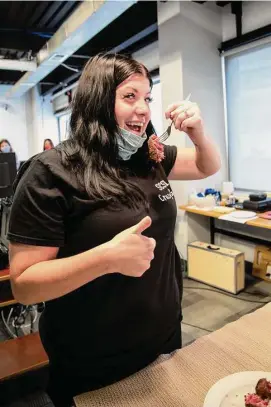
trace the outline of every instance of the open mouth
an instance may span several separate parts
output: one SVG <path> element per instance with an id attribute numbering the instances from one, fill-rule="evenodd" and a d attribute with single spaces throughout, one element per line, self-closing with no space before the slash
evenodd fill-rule
<path id="1" fill-rule="evenodd" d="M 143 131 L 143 128 L 144 124 L 140 122 L 129 122 L 125 123 L 127 127 L 128 130 L 138 135 L 141 135 Z"/>

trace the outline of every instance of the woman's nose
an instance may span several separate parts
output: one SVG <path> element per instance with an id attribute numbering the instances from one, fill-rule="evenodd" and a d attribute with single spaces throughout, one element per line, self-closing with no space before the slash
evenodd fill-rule
<path id="1" fill-rule="evenodd" d="M 149 107 L 145 100 L 141 101 L 138 101 L 137 105 L 136 106 L 136 113 L 139 114 L 143 115 L 144 113 L 144 115 L 148 113 L 149 111 Z"/>

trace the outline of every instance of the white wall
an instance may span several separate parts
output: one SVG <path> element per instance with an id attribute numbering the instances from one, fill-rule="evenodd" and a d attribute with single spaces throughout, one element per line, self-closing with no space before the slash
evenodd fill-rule
<path id="1" fill-rule="evenodd" d="M 187 202 L 189 192 L 194 188 L 202 188 L 219 186 L 226 177 L 227 171 L 225 133 L 221 61 L 217 50 L 222 40 L 222 20 L 221 9 L 214 7 L 206 7 L 195 3 L 183 2 L 158 3 L 159 46 L 160 74 L 162 89 L 163 110 L 165 110 L 169 103 L 183 99 L 191 92 L 191 100 L 197 102 L 201 108 L 207 131 L 215 141 L 219 148 L 223 162 L 221 170 L 216 175 L 200 181 L 186 182 L 175 181 L 171 183 L 178 206 Z M 200 238 L 208 241 L 209 237 L 208 226 L 205 219 L 199 218 L 195 219 L 179 211 L 175 236 L 176 245 L 181 254 L 186 258 L 186 248 L 189 241 Z M 186 134 L 174 130 L 172 135 L 168 141 L 169 144 L 174 144 L 181 148 L 190 146 L 191 142 Z M 169 124 L 164 121 L 164 128 Z"/>
<path id="2" fill-rule="evenodd" d="M 0 85 L 0 138 L 7 138 L 10 142 L 20 161 L 26 160 L 33 155 L 42 151 L 44 138 L 51 138 L 55 145 L 58 144 L 58 130 L 57 121 L 53 113 L 52 104 L 48 98 L 43 100 L 39 95 L 37 86 L 20 98 L 12 98 L 6 99 L 4 96 L 10 87 L 5 85 Z"/>
<path id="3" fill-rule="evenodd" d="M 42 151 L 44 139 L 48 138 L 52 139 L 52 140 L 55 145 L 58 144 L 58 131 L 57 120 L 53 113 L 53 108 L 49 98 L 41 98 L 38 91 L 36 86 L 27 93 L 26 100 L 27 130 L 29 145 L 29 152 L 30 156 L 38 153 Z"/>
<path id="4" fill-rule="evenodd" d="M 19 161 L 27 159 L 29 153 L 28 148 L 27 127 L 26 123 L 25 100 L 25 96 L 18 99 L 6 99 L 4 95 L 8 90 L 11 87 L 7 85 L 0 85 L 0 139 L 5 138 L 9 140 L 12 146 L 18 157 Z"/>
<path id="5" fill-rule="evenodd" d="M 251 31 L 264 26 L 270 24 L 271 20 L 271 2 L 267 1 L 246 1 L 242 3 L 243 7 L 242 28 L 242 33 L 244 34 Z M 223 20 L 222 31 L 223 41 L 225 41 L 236 37 L 236 33 L 235 16 L 231 12 L 230 4 L 223 9 Z"/>

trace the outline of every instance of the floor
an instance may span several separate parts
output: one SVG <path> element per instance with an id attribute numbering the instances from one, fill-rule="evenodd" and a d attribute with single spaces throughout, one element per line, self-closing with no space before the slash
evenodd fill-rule
<path id="1" fill-rule="evenodd" d="M 183 346 L 187 346 L 196 339 L 213 331 L 219 329 L 228 323 L 237 320 L 242 316 L 251 312 L 271 301 L 271 284 L 260 280 L 249 279 L 246 289 L 238 295 L 233 295 L 216 289 L 187 278 L 184 278 L 184 289 L 182 307 L 183 305 L 183 317 L 182 332 Z"/>
<path id="2" fill-rule="evenodd" d="M 21 399 L 12 403 L 1 406 L 3 407 L 54 407 L 53 403 L 51 401 L 48 396 L 44 393 L 36 393 L 38 394 L 33 394 L 26 397 L 23 400 Z"/>

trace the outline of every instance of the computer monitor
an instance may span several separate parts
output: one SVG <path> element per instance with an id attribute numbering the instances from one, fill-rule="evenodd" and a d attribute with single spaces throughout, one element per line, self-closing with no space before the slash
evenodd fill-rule
<path id="1" fill-rule="evenodd" d="M 0 198 L 4 198 L 13 195 L 12 185 L 15 179 L 17 173 L 16 162 L 16 158 L 15 153 L 0 153 Z"/>

